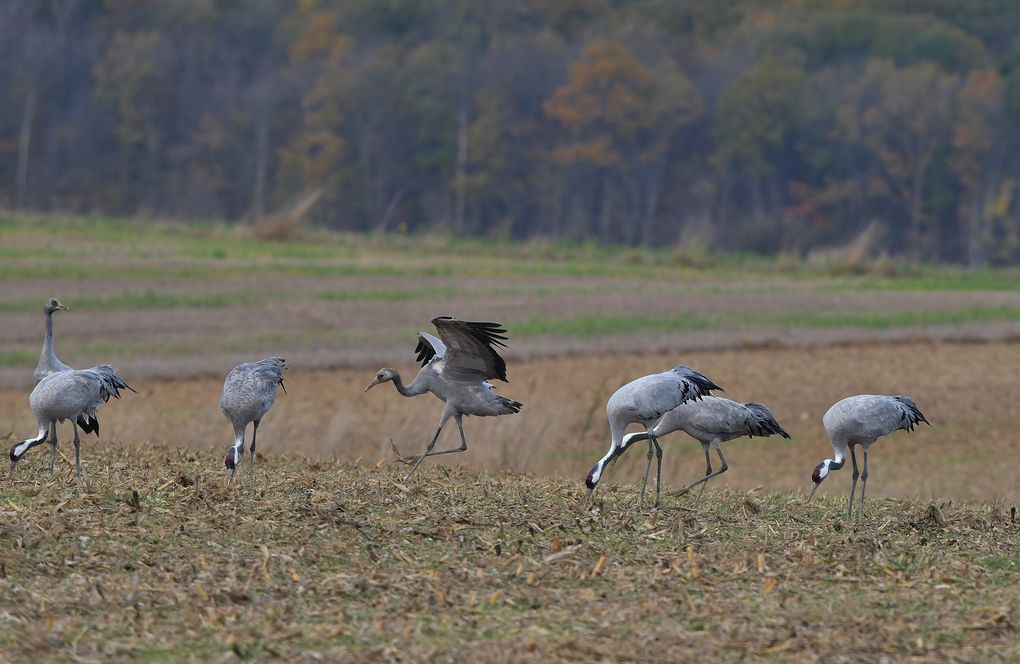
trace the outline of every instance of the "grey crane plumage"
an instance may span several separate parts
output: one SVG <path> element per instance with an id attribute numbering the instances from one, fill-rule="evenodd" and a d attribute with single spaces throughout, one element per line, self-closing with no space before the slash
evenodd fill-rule
<path id="1" fill-rule="evenodd" d="M 808 498 L 809 502 L 820 484 L 832 470 L 840 470 L 845 464 L 848 447 L 853 467 L 852 481 L 848 509 L 848 518 L 852 516 L 854 495 L 858 476 L 862 479 L 859 514 L 863 514 L 865 493 L 868 476 L 868 452 L 870 447 L 878 438 L 901 429 L 910 432 L 921 422 L 931 425 L 911 398 L 906 396 L 857 395 L 843 399 L 832 406 L 823 417 L 823 425 L 833 447 L 835 459 L 824 459 L 812 472 L 813 488 Z M 854 447 L 862 446 L 864 457 L 863 473 L 859 473 Z"/>
<path id="2" fill-rule="evenodd" d="M 626 434 L 623 438 L 620 454 L 633 444 L 649 438 L 652 434 L 658 439 L 676 431 L 683 431 L 701 443 L 705 454 L 707 467 L 705 476 L 687 485 L 680 493 L 685 493 L 701 483 L 702 488 L 698 496 L 698 502 L 709 480 L 728 471 L 728 465 L 721 451 L 721 443 L 741 437 L 766 437 L 777 435 L 790 439 L 789 434 L 782 428 L 773 412 L 762 404 L 754 402 L 742 404 L 729 399 L 715 396 L 706 396 L 697 401 L 688 401 L 665 414 L 651 430 Z M 721 464 L 719 470 L 713 471 L 709 449 L 715 449 Z"/>
<path id="3" fill-rule="evenodd" d="M 43 378 L 31 393 L 29 401 L 39 427 L 37 437 L 18 442 L 10 450 L 11 467 L 10 475 L 14 474 L 15 466 L 28 450 L 49 440 L 51 447 L 50 471 L 54 471 L 57 443 L 56 425 L 59 421 L 71 420 L 74 431 L 75 456 L 77 475 L 81 477 L 80 440 L 76 419 L 82 415 L 94 419 L 99 407 L 112 397 L 119 398 L 121 389 L 133 390 L 111 365 L 101 365 L 88 369 L 57 372 Z"/>
<path id="4" fill-rule="evenodd" d="M 659 503 L 662 456 L 662 450 L 657 441 L 657 436 L 651 429 L 667 413 L 684 403 L 698 400 L 710 394 L 711 390 L 722 390 L 712 380 L 683 364 L 668 371 L 641 377 L 625 385 L 615 392 L 607 402 L 606 410 L 610 425 L 611 445 L 606 455 L 597 462 L 586 478 L 586 485 L 592 492 L 599 482 L 607 464 L 623 453 L 624 432 L 628 425 L 635 423 L 641 424 L 648 435 L 649 445 L 646 467 L 641 492 L 642 503 L 648 479 L 653 452 L 657 459 L 656 494 L 656 507 Z"/>
<path id="5" fill-rule="evenodd" d="M 273 356 L 256 362 L 243 363 L 233 368 L 225 378 L 219 406 L 234 428 L 234 442 L 226 454 L 225 465 L 232 479 L 243 460 L 245 431 L 249 423 L 253 423 L 253 433 L 250 448 L 249 477 L 254 483 L 254 471 L 257 431 L 262 419 L 274 404 L 278 385 L 286 391 L 283 374 L 287 367 L 285 358 Z"/>
<path id="6" fill-rule="evenodd" d="M 56 298 L 51 298 L 44 304 L 45 326 L 45 335 L 39 361 L 33 375 L 36 385 L 44 378 L 55 373 L 74 370 L 63 362 L 57 357 L 54 348 L 53 315 L 56 311 L 71 311 Z M 99 437 L 99 421 L 85 413 L 81 413 L 75 419 L 76 423 L 86 434 L 95 433 Z"/>
<path id="7" fill-rule="evenodd" d="M 404 479 L 411 477 L 426 457 L 465 451 L 468 447 L 461 420 L 464 415 L 495 416 L 517 413 L 523 406 L 520 402 L 497 395 L 489 379 L 498 379 L 508 383 L 505 360 L 496 352 L 496 347 L 505 347 L 506 331 L 499 323 L 461 321 L 446 315 L 431 320 L 439 334 L 439 338 L 420 331 L 415 351 L 417 360 L 422 366 L 415 378 L 408 386 L 404 384 L 399 373 L 390 367 L 381 369 L 365 392 L 378 384 L 392 381 L 400 394 L 409 397 L 431 392 L 445 403 L 436 433 Z M 452 417 L 456 423 L 460 434 L 461 447 L 432 452 L 445 424 Z"/>

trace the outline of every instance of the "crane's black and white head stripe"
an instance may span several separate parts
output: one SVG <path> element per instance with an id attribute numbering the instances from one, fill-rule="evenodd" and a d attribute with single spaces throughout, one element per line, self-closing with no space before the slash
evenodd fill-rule
<path id="1" fill-rule="evenodd" d="M 830 459 L 826 459 L 815 467 L 811 477 L 813 483 L 816 485 L 820 484 L 827 476 L 829 472 Z"/>
<path id="2" fill-rule="evenodd" d="M 243 454 L 243 446 L 232 446 L 228 451 L 225 458 L 225 466 L 230 472 L 230 477 L 233 478 L 239 465 L 240 465 Z"/>

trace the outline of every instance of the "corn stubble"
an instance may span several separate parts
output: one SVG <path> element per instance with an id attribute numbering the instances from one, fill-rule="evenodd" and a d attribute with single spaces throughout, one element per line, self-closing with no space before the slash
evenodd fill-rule
<path id="1" fill-rule="evenodd" d="M 780 656 L 790 661 L 841 658 L 1016 659 L 1020 613 L 1020 530 L 1007 505 L 874 499 L 865 521 L 844 522 L 842 497 L 826 497 L 807 507 L 792 494 L 709 489 L 696 511 L 687 498 L 666 495 L 662 509 L 637 509 L 637 485 L 610 482 L 589 502 L 579 482 L 428 466 L 412 482 L 399 484 L 405 465 L 389 460 L 349 463 L 270 455 L 261 462 L 256 488 L 229 486 L 211 454 L 151 446 L 95 446 L 87 484 L 77 482 L 66 460 L 52 477 L 37 458 L 0 490 L 0 619 L 0 658 L 12 662 L 44 659 L 178 661 L 239 657 L 247 659 L 443 661 L 690 660 L 709 651 L 723 661 Z"/>

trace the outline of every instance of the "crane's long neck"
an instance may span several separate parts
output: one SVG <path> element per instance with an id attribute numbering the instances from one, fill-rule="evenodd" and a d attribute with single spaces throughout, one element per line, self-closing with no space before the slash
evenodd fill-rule
<path id="1" fill-rule="evenodd" d="M 405 385 L 399 373 L 394 372 L 393 382 L 395 387 L 400 394 L 406 397 L 416 396 L 429 391 L 429 387 L 420 373 L 409 385 Z"/>
<path id="2" fill-rule="evenodd" d="M 45 335 L 42 353 L 48 360 L 55 360 L 55 354 L 53 350 L 53 312 L 47 312 L 45 319 Z"/>
<path id="3" fill-rule="evenodd" d="M 828 467 L 831 470 L 840 470 L 845 465 L 847 453 L 847 447 L 846 443 L 833 443 L 833 446 L 835 459 L 831 460 Z"/>

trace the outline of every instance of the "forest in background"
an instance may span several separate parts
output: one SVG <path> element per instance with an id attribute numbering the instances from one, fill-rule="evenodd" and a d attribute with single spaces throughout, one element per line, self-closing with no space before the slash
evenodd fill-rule
<path id="1" fill-rule="evenodd" d="M 1020 264 L 1020 5 L 1011 0 L 559 0 L 297 0 L 6 0 L 0 11 L 0 208 L 238 220 L 256 220 L 316 190 L 322 194 L 309 216 L 322 225 L 356 231 L 445 233 L 645 245 L 679 244 L 708 250 L 803 254 L 856 242 L 867 253 L 978 265 Z"/>

